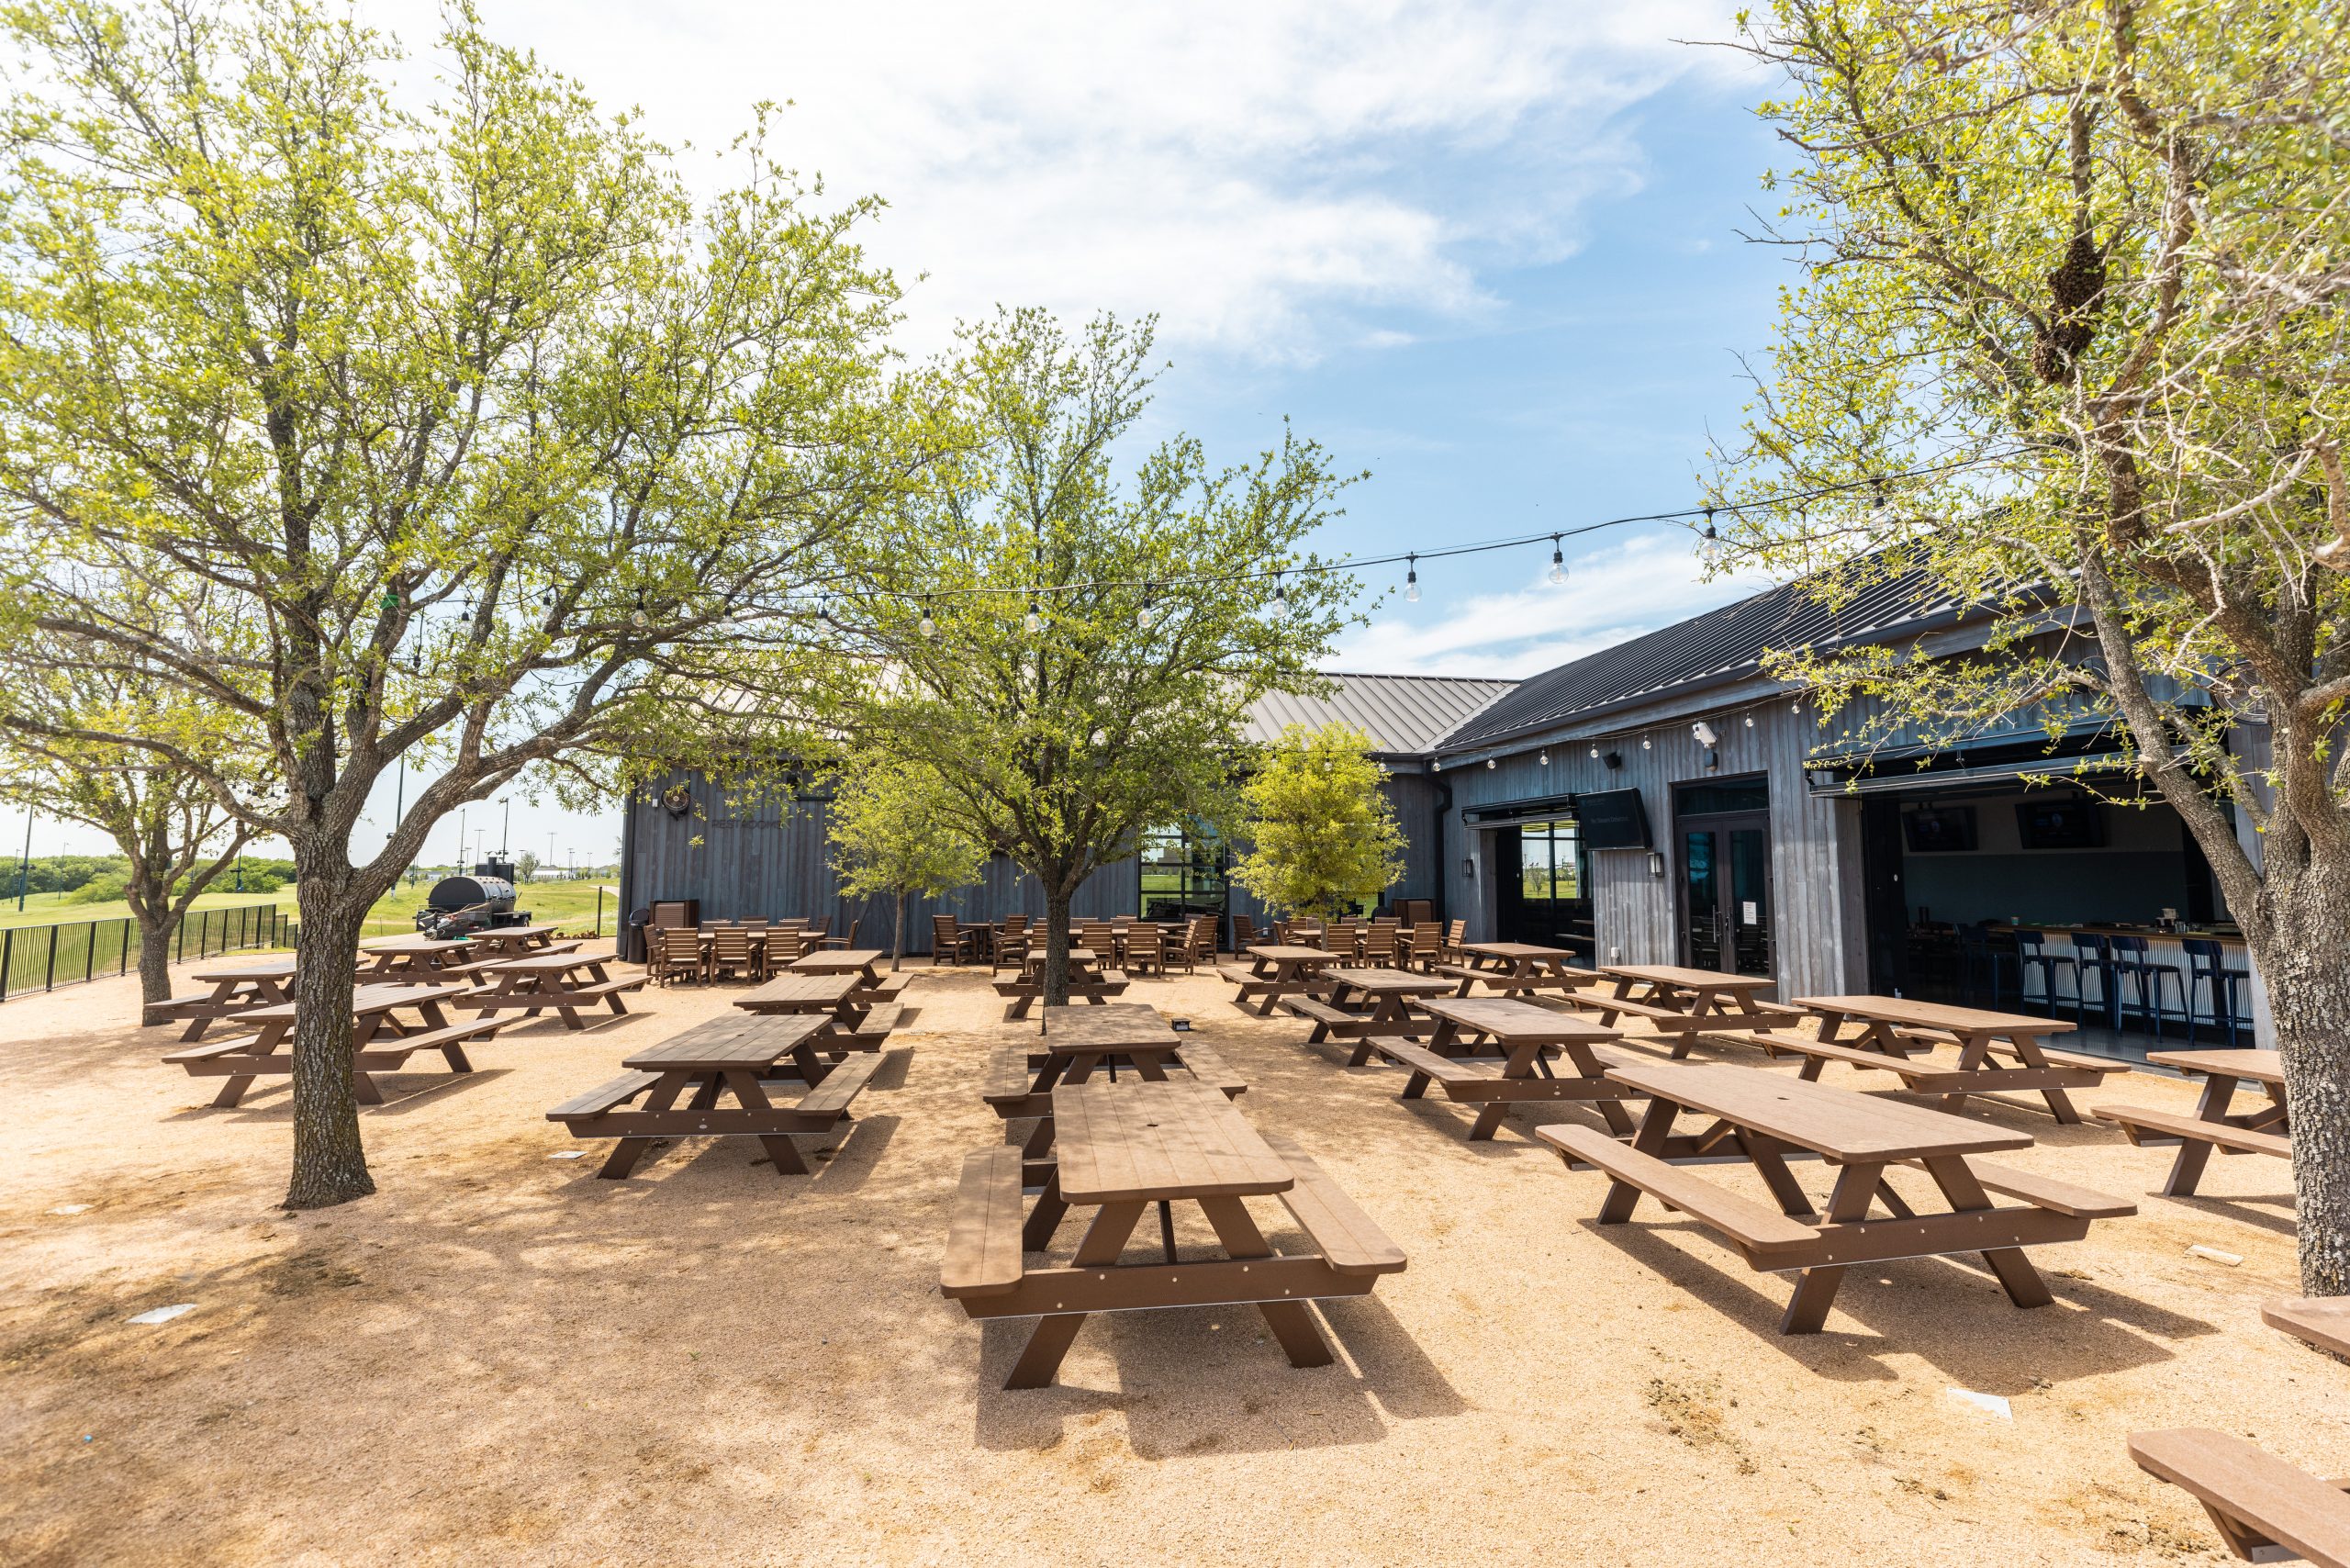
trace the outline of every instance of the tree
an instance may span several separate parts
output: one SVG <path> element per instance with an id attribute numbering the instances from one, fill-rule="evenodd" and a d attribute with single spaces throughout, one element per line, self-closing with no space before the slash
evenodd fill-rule
<path id="1" fill-rule="evenodd" d="M 1782 0 L 1744 47 L 1788 73 L 1788 95 L 1763 106 L 1792 150 L 1785 205 L 1768 236 L 1801 263 L 1759 396 L 1717 491 L 1729 551 L 1784 570 L 1821 572 L 1822 593 L 1843 597 L 1906 573 L 1989 630 L 1981 654 L 1926 659 L 1889 646 L 1830 655 L 1785 649 L 1774 666 L 1842 707 L 1854 748 L 1908 724 L 1933 740 L 1964 737 L 2002 715 L 2106 720 L 2208 858 L 2265 985 L 2287 1078 L 2304 1289 L 2350 1294 L 2350 757 L 2337 743 L 2349 696 L 2349 491 L 2340 449 L 2350 399 L 2341 348 L 2350 271 L 2350 34 L 2327 6 L 2031 0 L 1924 11 L 1886 0 L 1843 6 Z M 1762 499 L 1788 488 L 1841 487 L 1800 506 Z"/>
<path id="2" fill-rule="evenodd" d="M 1270 689 L 1313 689 L 1310 664 L 1326 650 L 1355 583 L 1300 548 L 1342 486 L 1318 446 L 1289 436 L 1250 465 L 1212 471 L 1197 441 L 1176 435 L 1146 454 L 1123 490 L 1112 472 L 1113 449 L 1147 404 L 1152 324 L 1131 330 L 1103 317 L 1074 342 L 1047 315 L 1024 309 L 965 330 L 956 452 L 901 501 L 890 526 L 848 542 L 834 616 L 847 655 L 811 694 L 830 725 L 861 751 L 924 767 L 943 785 L 960 829 L 1034 875 L 1046 901 L 1046 1001 L 1066 1002 L 1070 901 L 1095 869 L 1133 854 L 1146 830 L 1223 809 L 1248 705 Z"/>
<path id="3" fill-rule="evenodd" d="M 262 738 L 279 792 L 252 790 L 173 741 L 55 721 L 51 739 L 139 745 L 193 771 L 243 828 L 285 840 L 297 868 L 304 957 L 296 980 L 294 1208 L 330 1205 L 373 1191 L 349 1084 L 351 973 L 362 920 L 449 808 L 492 793 L 533 763 L 567 768 L 633 730 L 682 724 L 711 665 L 798 643 L 806 621 L 793 596 L 822 544 L 901 480 L 902 427 L 883 364 L 895 288 L 850 240 L 870 202 L 826 211 L 749 136 L 733 148 L 740 180 L 697 210 L 663 152 L 627 118 L 606 120 L 576 87 L 485 37 L 468 9 L 449 15 L 440 96 L 415 114 L 395 106 L 385 84 L 392 47 L 343 16 L 282 0 L 224 10 L 185 0 L 120 9 L 91 0 L 54 0 L 5 13 L 26 67 L 0 108 L 0 483 L 22 623 L 57 644 L 111 651 L 97 663 L 152 669 Z M 148 552 L 229 610 L 183 640 L 166 618 L 118 622 L 96 589 Z M 439 773 L 373 858 L 353 859 L 351 836 L 377 778 L 428 743 Z"/>
<path id="4" fill-rule="evenodd" d="M 1265 752 L 1239 791 L 1242 831 L 1249 850 L 1233 862 L 1230 877 L 1278 915 L 1336 915 L 1377 896 L 1401 878 L 1405 840 L 1382 785 L 1382 771 L 1370 756 L 1371 737 L 1353 726 L 1335 722 L 1317 729 L 1292 725 Z"/>
<path id="5" fill-rule="evenodd" d="M 881 759 L 854 760 L 836 780 L 826 825 L 844 890 L 853 896 L 890 895 L 895 904 L 891 968 L 895 970 L 902 958 L 907 902 L 912 897 L 934 898 L 978 880 L 986 851 L 960 824 L 953 799 L 936 774 L 922 765 Z"/>
<path id="6" fill-rule="evenodd" d="M 519 853 L 515 863 L 519 879 L 525 884 L 533 880 L 539 867 L 539 861 L 534 852 L 526 850 Z"/>
<path id="7" fill-rule="evenodd" d="M 215 775 L 253 784 L 241 771 L 254 757 L 251 734 L 223 728 L 170 681 L 155 679 L 152 670 L 101 656 L 81 665 L 71 647 L 55 647 L 32 669 L 14 668 L 6 648 L 0 644 L 0 799 L 104 832 L 124 854 L 119 873 L 85 882 L 81 902 L 126 901 L 139 934 L 139 970 L 145 1022 L 172 993 L 169 959 L 179 926 L 196 898 L 237 861 L 253 831 L 225 808 L 209 785 Z M 201 771 L 142 747 L 53 736 L 60 721 L 72 727 L 101 727 L 166 738 L 207 765 Z"/>

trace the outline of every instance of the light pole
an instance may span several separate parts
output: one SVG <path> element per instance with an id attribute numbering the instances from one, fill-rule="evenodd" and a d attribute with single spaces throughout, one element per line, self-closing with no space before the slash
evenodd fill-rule
<path id="1" fill-rule="evenodd" d="M 18 908 L 20 912 L 25 908 L 28 882 L 29 862 L 29 851 L 32 836 L 34 811 L 28 806 L 24 850 L 20 862 Z"/>
<path id="2" fill-rule="evenodd" d="M 510 798 L 500 798 L 499 803 L 504 810 L 501 824 L 501 858 L 508 857 L 510 852 Z"/>
<path id="3" fill-rule="evenodd" d="M 466 811 L 461 808 L 460 820 L 459 846 L 452 872 L 453 876 L 464 875 L 465 870 L 464 863 L 464 847 L 466 841 Z"/>

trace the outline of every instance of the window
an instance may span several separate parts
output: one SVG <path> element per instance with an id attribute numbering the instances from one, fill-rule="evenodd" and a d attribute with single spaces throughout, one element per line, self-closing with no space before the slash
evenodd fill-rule
<path id="1" fill-rule="evenodd" d="M 1145 834 L 1140 846 L 1140 917 L 1151 920 L 1170 920 L 1203 914 L 1222 917 L 1225 909 L 1225 879 L 1229 857 L 1221 841 L 1203 824 L 1158 830 Z"/>
<path id="2" fill-rule="evenodd" d="M 1768 812 L 1769 804 L 1767 778 L 1756 776 L 1745 778 L 1678 785 L 1674 791 L 1674 807 L 1677 817 Z"/>
<path id="3" fill-rule="evenodd" d="M 1549 902 L 1577 900 L 1584 895 L 1577 823 L 1571 819 L 1525 824 L 1520 825 L 1520 890 L 1522 898 L 1528 902 Z"/>

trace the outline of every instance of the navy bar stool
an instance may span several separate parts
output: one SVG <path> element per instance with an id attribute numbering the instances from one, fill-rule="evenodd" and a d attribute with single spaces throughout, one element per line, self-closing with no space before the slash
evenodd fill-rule
<path id="1" fill-rule="evenodd" d="M 2198 1019 L 2192 1005 L 2196 984 L 2206 981 L 2210 988 L 2212 1024 L 2224 1029 L 2229 1047 L 2236 1047 L 2239 1023 L 2249 1028 L 2250 1017 L 2237 1011 L 2234 987 L 2239 983 L 2249 983 L 2249 968 L 2229 966 L 2225 961 L 2225 950 L 2218 941 L 2208 938 L 2186 938 L 2181 941 L 2188 959 L 2188 973 L 2186 981 L 2188 1045 L 2195 1044 Z"/>
<path id="2" fill-rule="evenodd" d="M 2180 1017 L 2191 1023 L 2191 1010 L 2188 1004 L 2188 987 L 2176 966 L 2150 959 L 2147 941 L 2142 936 L 2117 935 L 2109 939 L 2118 978 L 2132 989 L 2141 1017 L 2151 1021 L 2154 1036 L 2159 1041 L 2165 1018 L 2163 982 L 2166 980 L 2179 986 Z"/>
<path id="3" fill-rule="evenodd" d="M 2015 968 L 2017 991 L 2020 1006 L 2023 984 L 2017 954 L 1992 945 L 1986 923 L 1960 925 L 1961 963 L 1960 990 L 1962 1002 L 1972 1000 L 1978 972 L 1988 980 L 1991 1006 L 1995 1009 L 2000 1004 L 2002 967 Z"/>
<path id="4" fill-rule="evenodd" d="M 2040 969 L 2042 979 L 2044 1002 L 2049 1014 L 2054 1017 L 2058 998 L 2053 982 L 2057 973 L 2070 961 L 2046 949 L 2044 933 L 2019 927 L 2015 932 L 2018 952 L 2020 1005 L 2028 1004 L 2028 980 L 2034 969 Z"/>
<path id="5" fill-rule="evenodd" d="M 2073 950 L 2071 961 L 2074 972 L 2076 996 L 2076 1023 L 2086 1024 L 2087 976 L 2093 971 L 2100 981 L 2099 1007 L 2107 1015 L 2108 1027 L 2120 1028 L 2120 1000 L 2117 973 L 2107 936 L 2076 932 L 2069 936 Z"/>

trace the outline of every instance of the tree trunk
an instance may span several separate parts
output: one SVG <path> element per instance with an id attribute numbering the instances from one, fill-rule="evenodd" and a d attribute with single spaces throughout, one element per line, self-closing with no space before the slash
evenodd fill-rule
<path id="1" fill-rule="evenodd" d="M 371 1194 L 376 1190 L 368 1171 L 351 1081 L 353 1029 L 352 1011 L 357 943 L 368 902 L 353 886 L 343 846 L 296 845 L 300 945 L 293 991 L 297 1014 L 293 1040 L 294 1154 L 292 1175 L 284 1206 L 291 1210 L 329 1207 Z"/>
<path id="2" fill-rule="evenodd" d="M 2271 1007 L 2285 1078 L 2294 1179 L 2301 1288 L 2307 1295 L 2350 1295 L 2350 924 L 2343 912 L 2350 907 L 2350 867 L 2329 867 L 2321 862 L 2304 868 L 2289 889 L 2271 888 L 2271 902 L 2277 917 L 2271 938 L 2256 946 L 2254 957 Z"/>
<path id="3" fill-rule="evenodd" d="M 1047 882 L 1046 926 L 1046 957 L 1043 973 L 1042 1004 L 1046 1006 L 1064 1006 L 1069 1002 L 1070 930 L 1070 897 L 1057 881 Z"/>
<path id="4" fill-rule="evenodd" d="M 139 934 L 138 967 L 142 998 L 142 1022 L 152 1025 L 166 1021 L 155 1014 L 157 1006 L 172 995 L 172 981 L 169 968 L 173 936 L 180 923 L 177 917 L 168 913 L 159 918 L 140 915 L 137 919 Z"/>
<path id="5" fill-rule="evenodd" d="M 901 890 L 897 896 L 895 904 L 891 969 L 895 973 L 901 969 L 903 951 L 904 934 L 908 897 Z M 938 956 L 934 952 L 934 968 L 937 967 Z"/>

